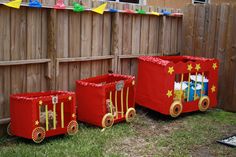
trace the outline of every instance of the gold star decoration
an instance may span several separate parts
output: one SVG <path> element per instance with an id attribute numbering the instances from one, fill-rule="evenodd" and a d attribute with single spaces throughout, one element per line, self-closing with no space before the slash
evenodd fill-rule
<path id="1" fill-rule="evenodd" d="M 174 71 L 174 67 L 173 66 L 168 68 L 168 72 L 171 76 Z"/>
<path id="2" fill-rule="evenodd" d="M 212 67 L 214 70 L 218 67 L 217 64 L 218 63 L 213 63 Z"/>
<path id="3" fill-rule="evenodd" d="M 195 70 L 196 69 L 198 72 L 201 68 L 200 64 L 196 64 Z"/>
<path id="4" fill-rule="evenodd" d="M 36 121 L 35 122 L 36 127 L 38 124 L 39 126 L 39 121 L 38 120 Z"/>
<path id="5" fill-rule="evenodd" d="M 168 97 L 169 99 L 172 95 L 172 90 L 168 90 L 167 94 L 166 94 Z"/>
<path id="6" fill-rule="evenodd" d="M 39 103 L 41 106 L 43 104 L 42 100 L 40 100 Z"/>
<path id="7" fill-rule="evenodd" d="M 211 88 L 212 93 L 214 93 L 216 91 L 216 87 L 213 85 Z"/>
<path id="8" fill-rule="evenodd" d="M 192 68 L 192 64 L 189 64 L 187 68 L 188 71 L 191 71 L 193 67 Z"/>
<path id="9" fill-rule="evenodd" d="M 72 115 L 72 118 L 75 118 L 76 116 L 74 112 Z"/>
<path id="10" fill-rule="evenodd" d="M 68 98 L 69 101 L 73 99 L 72 98 L 70 95 Z"/>

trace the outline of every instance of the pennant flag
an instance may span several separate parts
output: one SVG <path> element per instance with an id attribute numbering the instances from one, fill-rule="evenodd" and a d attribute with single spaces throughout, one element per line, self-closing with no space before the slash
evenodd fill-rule
<path id="1" fill-rule="evenodd" d="M 145 11 L 141 9 L 138 9 L 136 10 L 138 14 L 146 14 L 146 11 Z"/>
<path id="2" fill-rule="evenodd" d="M 98 13 L 99 14 L 103 14 L 106 8 L 107 4 L 108 3 L 105 3 L 96 8 L 92 9 L 92 11 Z"/>
<path id="3" fill-rule="evenodd" d="M 117 13 L 119 11 L 116 9 L 111 8 L 110 7 L 109 12 L 113 13 Z"/>
<path id="4" fill-rule="evenodd" d="M 170 14 L 173 16 L 183 16 L 183 13 L 172 13 L 174 14 Z"/>
<path id="5" fill-rule="evenodd" d="M 157 12 L 152 11 L 151 14 L 153 15 L 160 16 L 161 14 Z"/>
<path id="6" fill-rule="evenodd" d="M 132 14 L 136 13 L 134 11 L 129 9 L 125 9 L 124 12 L 131 14 Z"/>
<path id="7" fill-rule="evenodd" d="M 163 15 L 167 15 L 165 16 L 171 15 L 171 12 L 164 10 L 162 10 Z"/>
<path id="8" fill-rule="evenodd" d="M 76 12 L 83 12 L 85 9 L 85 7 L 76 2 L 73 3 L 74 7 L 73 11 Z"/>
<path id="9" fill-rule="evenodd" d="M 37 0 L 30 0 L 29 5 L 29 7 L 41 8 L 42 6 L 42 4 Z"/>
<path id="10" fill-rule="evenodd" d="M 64 3 L 64 0 L 57 0 L 57 2 L 55 6 L 53 7 L 56 9 L 65 9 L 66 7 Z"/>
<path id="11" fill-rule="evenodd" d="M 21 4 L 22 0 L 16 0 L 3 4 L 6 6 L 14 8 L 19 9 Z"/>

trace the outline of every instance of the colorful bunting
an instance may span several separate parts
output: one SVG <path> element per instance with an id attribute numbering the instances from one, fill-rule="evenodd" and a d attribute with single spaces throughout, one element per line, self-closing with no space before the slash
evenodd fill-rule
<path id="1" fill-rule="evenodd" d="M 160 16 L 161 14 L 157 12 L 152 11 L 151 14 L 153 15 Z"/>
<path id="2" fill-rule="evenodd" d="M 30 0 L 29 5 L 29 7 L 41 8 L 42 6 L 42 4 L 37 0 Z"/>
<path id="3" fill-rule="evenodd" d="M 66 7 L 64 3 L 64 0 L 57 0 L 56 5 L 53 7 L 56 9 L 66 9 Z"/>
<path id="4" fill-rule="evenodd" d="M 14 8 L 19 9 L 21 4 L 22 0 L 16 0 L 3 4 L 6 6 Z"/>
<path id="5" fill-rule="evenodd" d="M 146 11 L 141 9 L 138 9 L 136 10 L 138 14 L 146 14 Z"/>
<path id="6" fill-rule="evenodd" d="M 124 11 L 125 13 L 134 14 L 135 12 L 134 11 L 129 9 L 125 9 Z"/>
<path id="7" fill-rule="evenodd" d="M 109 12 L 113 13 L 117 13 L 119 11 L 116 9 L 111 8 L 110 7 Z"/>
<path id="8" fill-rule="evenodd" d="M 170 15 L 175 16 L 183 16 L 183 13 L 173 13 Z"/>
<path id="9" fill-rule="evenodd" d="M 107 4 L 108 3 L 105 3 L 96 8 L 92 9 L 92 11 L 98 13 L 99 14 L 103 14 L 106 8 Z"/>
<path id="10" fill-rule="evenodd" d="M 76 2 L 73 3 L 74 8 L 73 11 L 76 12 L 83 12 L 85 9 L 85 7 Z"/>

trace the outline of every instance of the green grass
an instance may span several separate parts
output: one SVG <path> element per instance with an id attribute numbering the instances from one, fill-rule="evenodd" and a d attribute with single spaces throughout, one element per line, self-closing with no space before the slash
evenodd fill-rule
<path id="1" fill-rule="evenodd" d="M 103 133 L 100 128 L 80 124 L 78 135 L 72 136 L 67 136 L 63 135 L 45 139 L 42 144 L 35 144 L 30 140 L 20 138 L 4 137 L 0 139 L 0 157 L 9 157 L 13 156 L 28 157 L 37 156 L 41 157 L 48 156 L 56 157 L 60 156 L 70 156 L 74 157 L 81 156 L 91 157 L 100 156 L 110 156 L 114 157 L 125 156 L 204 156 L 234 156 L 236 153 L 236 149 L 227 147 L 216 143 L 217 140 L 229 135 L 236 133 L 236 114 L 222 111 L 223 110 L 212 110 L 205 113 L 196 113 L 186 114 L 176 119 L 173 119 L 148 110 L 139 109 L 139 113 L 135 121 L 132 124 L 122 123 L 115 125 L 110 129 L 106 129 Z"/>

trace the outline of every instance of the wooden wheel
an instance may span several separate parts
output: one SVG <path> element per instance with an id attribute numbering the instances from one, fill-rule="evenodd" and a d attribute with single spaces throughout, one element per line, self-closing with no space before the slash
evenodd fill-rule
<path id="1" fill-rule="evenodd" d="M 7 127 L 7 133 L 9 136 L 13 136 L 11 129 L 11 123 L 9 123 Z"/>
<path id="2" fill-rule="evenodd" d="M 108 113 L 104 115 L 102 121 L 102 126 L 103 128 L 107 128 L 112 126 L 114 122 L 114 118 L 112 114 L 110 113 Z"/>
<path id="3" fill-rule="evenodd" d="M 174 101 L 171 105 L 170 110 L 171 111 L 169 111 L 171 116 L 173 117 L 177 117 L 181 114 L 182 110 L 183 106 L 182 108 L 182 103 L 179 101 Z"/>
<path id="4" fill-rule="evenodd" d="M 32 132 L 32 140 L 36 143 L 40 143 L 44 140 L 46 133 L 44 128 L 42 127 L 36 127 Z"/>
<path id="5" fill-rule="evenodd" d="M 125 118 L 126 118 L 126 122 L 132 122 L 134 119 L 136 115 L 136 110 L 133 108 L 129 108 L 126 113 Z"/>
<path id="6" fill-rule="evenodd" d="M 70 122 L 67 127 L 67 131 L 68 135 L 75 135 L 78 131 L 78 123 L 74 120 L 70 121 Z"/>
<path id="7" fill-rule="evenodd" d="M 208 96 L 203 96 L 199 101 L 198 106 L 200 111 L 204 112 L 205 111 L 209 108 L 210 102 L 210 100 Z"/>

